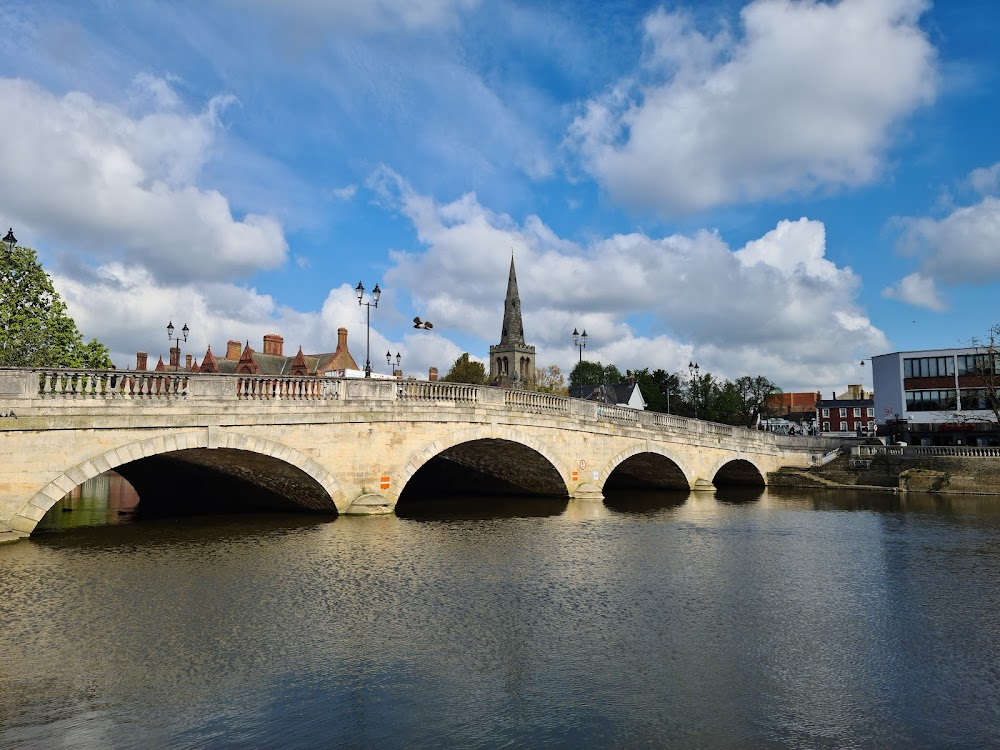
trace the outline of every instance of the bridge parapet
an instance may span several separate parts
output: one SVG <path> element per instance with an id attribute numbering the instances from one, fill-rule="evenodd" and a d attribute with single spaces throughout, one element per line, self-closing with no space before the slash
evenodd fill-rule
<path id="1" fill-rule="evenodd" d="M 222 409 L 231 414 L 242 414 L 235 404 L 294 404 L 297 410 L 316 408 L 325 412 L 362 403 L 372 406 L 373 418 L 385 420 L 387 410 L 423 405 L 456 410 L 456 414 L 469 410 L 499 410 L 509 414 L 536 415 L 543 419 L 574 419 L 586 423 L 647 431 L 655 435 L 682 434 L 693 442 L 751 447 L 768 452 L 812 452 L 831 449 L 836 441 L 799 437 L 791 437 L 671 415 L 535 392 L 439 381 L 356 379 L 308 376 L 274 376 L 45 368 L 33 369 L 0 369 L 0 412 L 11 408 L 28 415 L 56 414 L 86 405 L 89 410 L 114 403 L 113 414 L 122 415 L 121 406 L 178 406 L 183 403 L 190 414 Z M 421 418 L 419 414 L 399 413 L 400 418 Z"/>

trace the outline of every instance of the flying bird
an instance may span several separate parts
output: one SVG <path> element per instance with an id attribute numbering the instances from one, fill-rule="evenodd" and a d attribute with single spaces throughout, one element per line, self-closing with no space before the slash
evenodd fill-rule
<path id="1" fill-rule="evenodd" d="M 414 324 L 413 328 L 420 329 L 429 330 L 433 328 L 433 324 L 429 321 L 422 321 L 418 316 L 413 319 Z"/>

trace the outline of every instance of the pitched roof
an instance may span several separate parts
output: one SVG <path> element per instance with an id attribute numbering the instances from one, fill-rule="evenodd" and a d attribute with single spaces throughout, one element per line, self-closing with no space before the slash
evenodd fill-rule
<path id="1" fill-rule="evenodd" d="M 573 386 L 568 389 L 568 395 L 573 398 L 596 401 L 609 404 L 624 405 L 628 404 L 634 392 L 638 387 L 637 383 L 629 381 L 624 383 L 612 384 L 604 384 L 593 386 Z M 639 392 L 641 398 L 641 388 Z"/>

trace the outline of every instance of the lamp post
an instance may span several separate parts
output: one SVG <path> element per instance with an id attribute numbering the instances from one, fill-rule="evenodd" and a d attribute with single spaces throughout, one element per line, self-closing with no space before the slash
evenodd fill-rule
<path id="1" fill-rule="evenodd" d="M 4 246 L 8 253 L 12 252 L 17 242 L 11 227 L 8 232 L 2 241 Z"/>
<path id="2" fill-rule="evenodd" d="M 575 327 L 572 334 L 573 336 L 573 343 L 579 350 L 579 361 L 582 365 L 582 349 L 585 348 L 588 336 L 585 329 L 581 335 Z"/>
<path id="3" fill-rule="evenodd" d="M 692 389 L 692 403 L 694 411 L 694 418 L 697 419 L 697 383 L 700 366 L 697 363 L 689 361 L 689 374 L 691 379 Z"/>
<path id="4" fill-rule="evenodd" d="M 387 351 L 386 356 L 387 360 L 387 364 L 392 368 L 392 356 L 390 351 Z M 398 370 L 400 366 L 401 360 L 401 356 L 397 351 L 397 355 L 395 356 L 396 364 L 396 370 Z M 395 369 L 393 373 L 395 376 Z"/>
<path id="5" fill-rule="evenodd" d="M 177 359 L 174 365 L 176 371 L 179 367 L 180 355 L 180 347 L 179 345 L 182 339 L 185 343 L 188 339 L 189 329 L 186 323 L 181 330 L 182 336 L 174 337 L 174 331 L 175 329 L 171 320 L 167 326 L 168 340 L 176 343 L 177 355 Z"/>
<path id="6" fill-rule="evenodd" d="M 360 280 L 355 290 L 359 301 L 359 306 L 363 305 L 367 307 L 367 326 L 366 349 L 365 378 L 370 378 L 371 374 L 370 354 L 370 311 L 373 306 L 377 308 L 381 291 L 377 283 L 371 293 L 372 302 L 364 302 L 363 298 L 365 290 Z"/>

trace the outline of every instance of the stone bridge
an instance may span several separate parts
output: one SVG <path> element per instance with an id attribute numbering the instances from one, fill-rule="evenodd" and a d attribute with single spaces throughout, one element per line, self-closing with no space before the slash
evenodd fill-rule
<path id="1" fill-rule="evenodd" d="M 0 369 L 0 531 L 27 536 L 50 507 L 83 482 L 113 469 L 130 481 L 143 502 L 178 506 L 208 495 L 227 498 L 243 507 L 300 508 L 337 513 L 389 513 L 407 493 L 523 494 L 600 501 L 606 488 L 713 489 L 718 483 L 765 484 L 768 473 L 784 466 L 810 466 L 833 445 L 820 439 L 782 436 L 747 429 L 532 392 L 439 382 L 204 374 L 33 369 Z"/>

